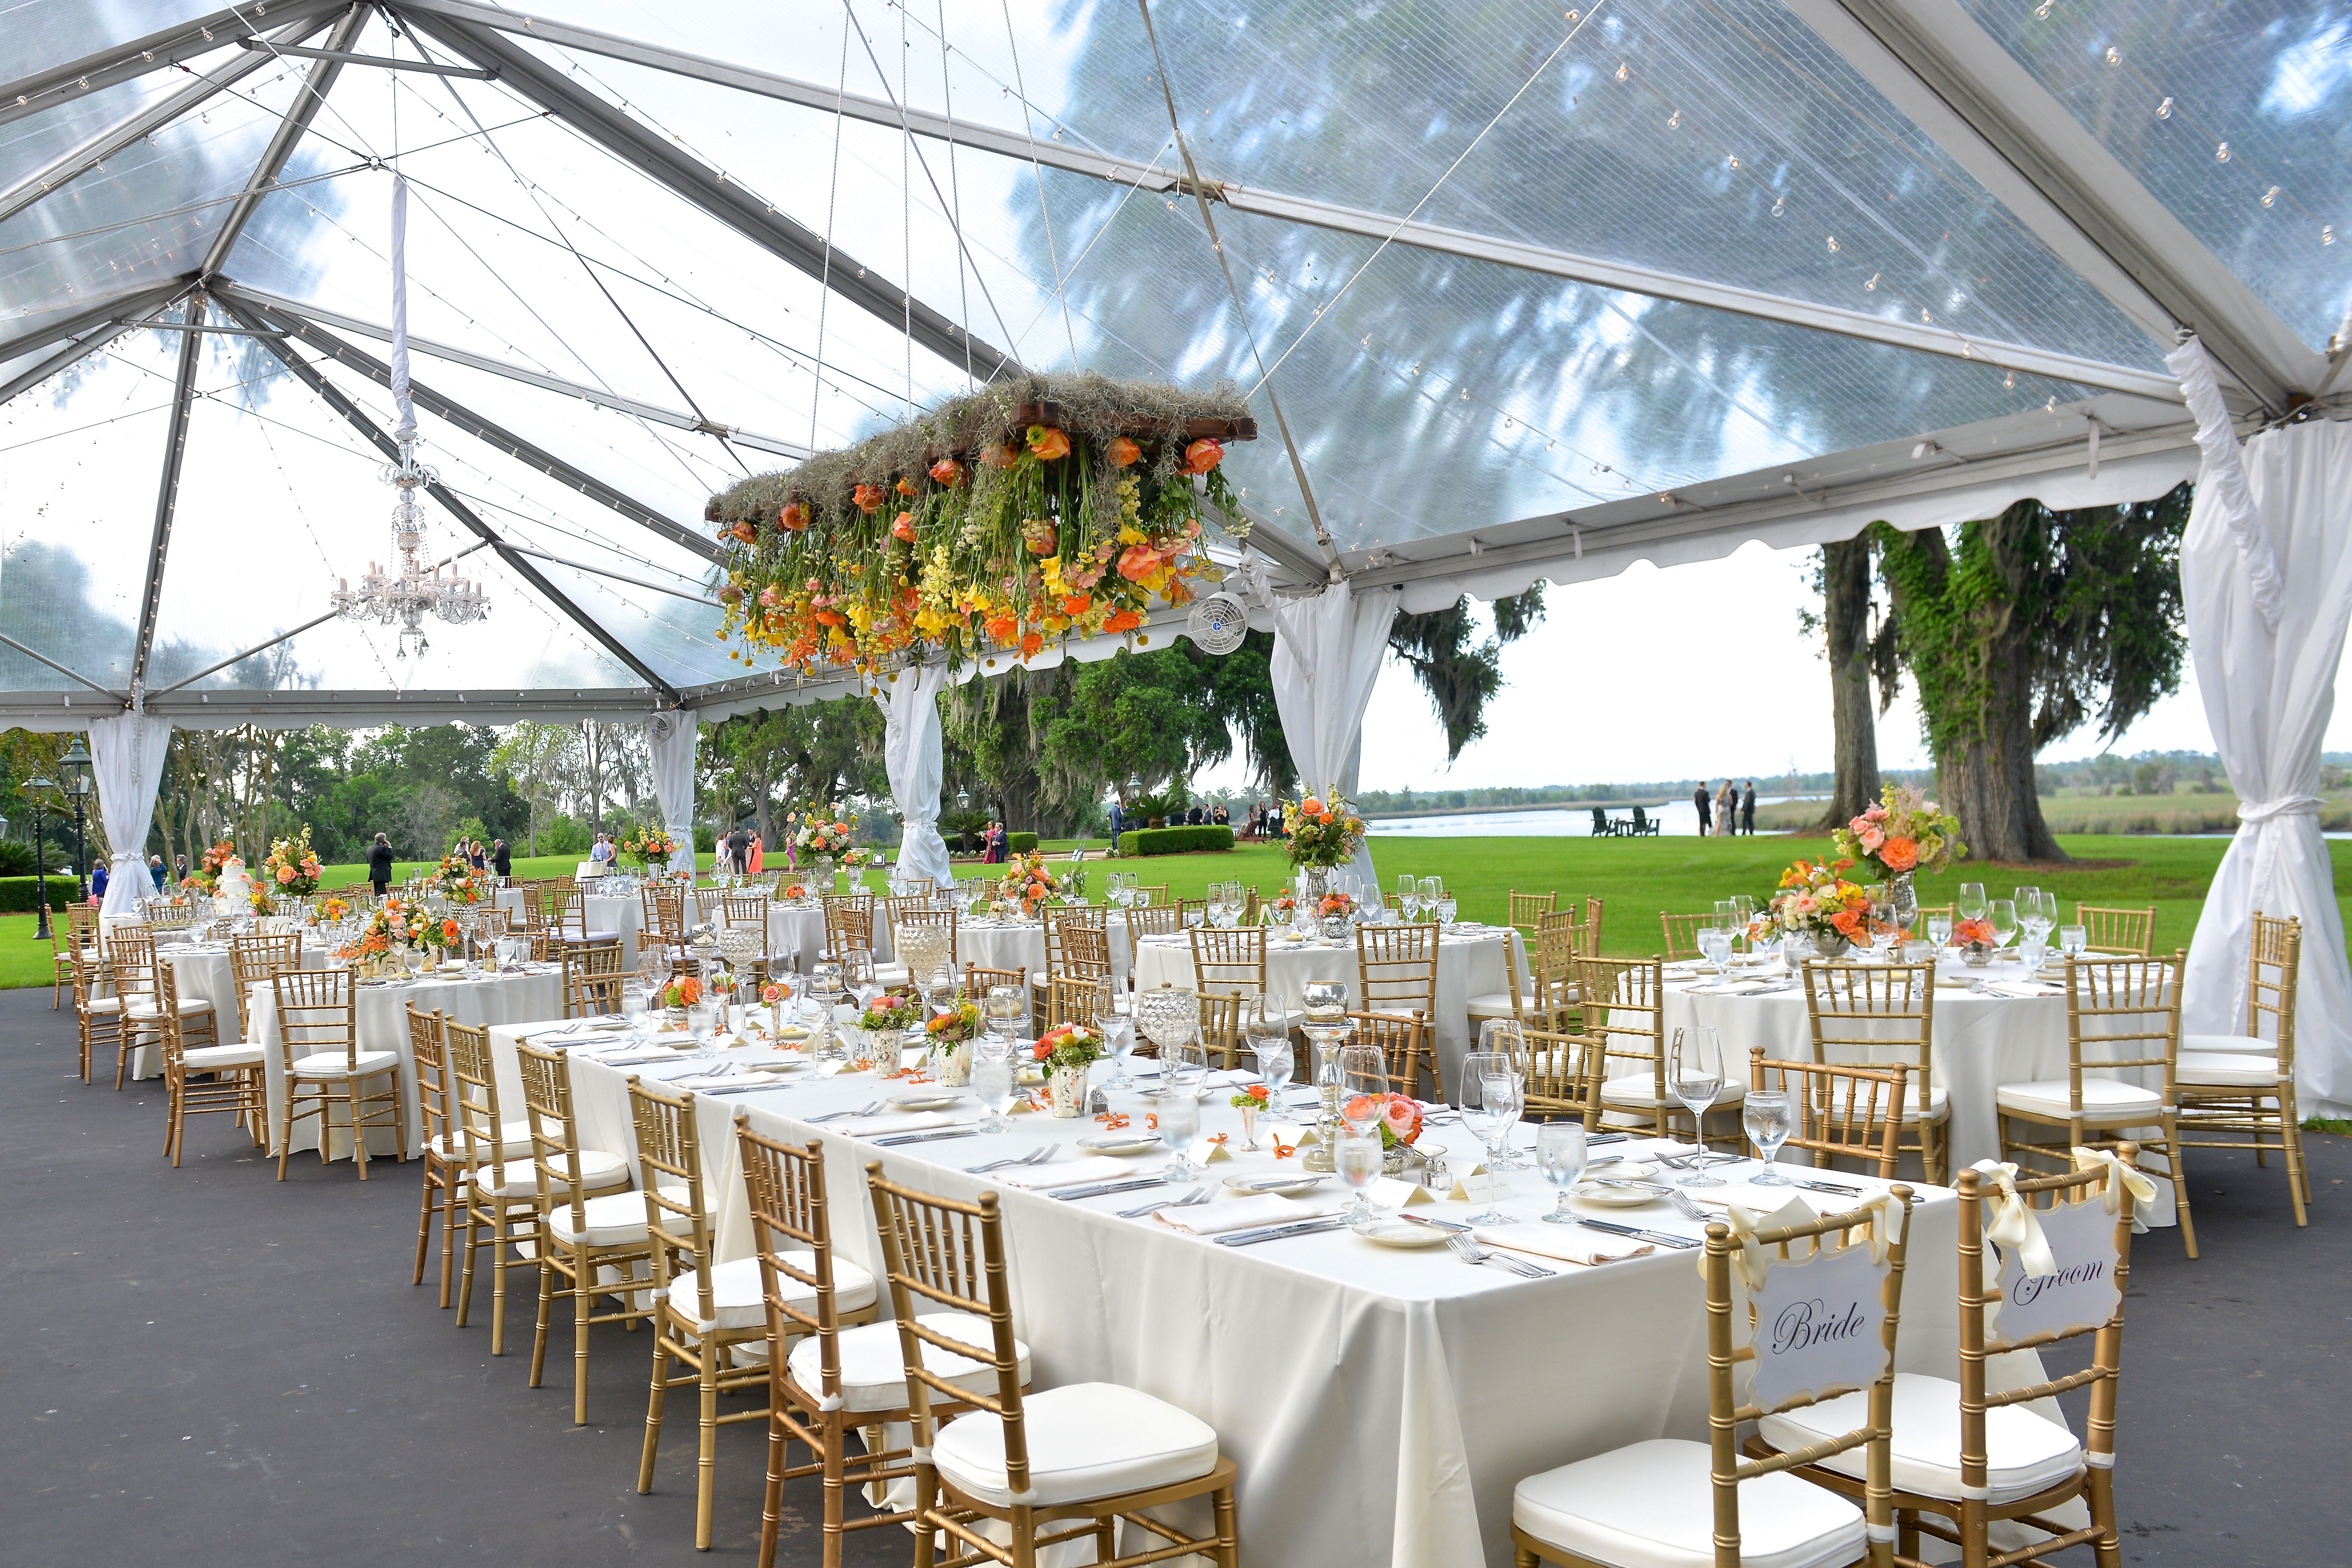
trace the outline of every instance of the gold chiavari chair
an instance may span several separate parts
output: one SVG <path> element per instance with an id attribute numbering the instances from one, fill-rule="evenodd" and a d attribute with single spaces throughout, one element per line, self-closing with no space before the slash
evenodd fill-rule
<path id="1" fill-rule="evenodd" d="M 1906 1137 L 1900 1148 L 1919 1154 L 1927 1181 L 1937 1185 L 1949 1184 L 1949 1153 L 1947 1130 L 1950 1116 L 1949 1092 L 1933 1083 L 1933 1057 L 1935 964 L 1858 964 L 1813 959 L 1803 965 L 1813 1060 L 1818 1064 L 1882 1068 L 1898 1061 L 1908 1069 L 1901 1118 Z"/>
<path id="2" fill-rule="evenodd" d="M 1076 976 L 1059 975 L 1052 978 L 1047 993 L 1045 1027 L 1053 1028 L 1075 1022 L 1090 1024 L 1100 1015 L 1101 1000 L 1109 983 Z M 1139 1037 L 1138 1047 L 1149 1047 L 1149 1042 Z M 968 992 L 977 997 L 984 993 Z"/>
<path id="3" fill-rule="evenodd" d="M 321 1163 L 331 1161 L 335 1103 L 345 1104 L 359 1178 L 367 1180 L 369 1128 L 388 1125 L 394 1129 L 396 1159 L 405 1160 L 405 1114 L 398 1081 L 399 1054 L 392 1050 L 363 1050 L 357 1037 L 354 973 L 348 968 L 283 971 L 271 978 L 285 1075 L 284 1099 L 278 1131 L 278 1179 L 283 1182 L 294 1124 L 316 1116 Z"/>
<path id="4" fill-rule="evenodd" d="M 1665 1083 L 1669 1044 L 1663 1026 L 1664 982 L 1661 960 L 1583 959 L 1577 963 L 1586 1033 L 1602 1041 L 1605 1078 L 1601 1096 L 1604 1117 L 1612 1124 L 1644 1127 L 1660 1136 L 1670 1136 L 1673 1120 L 1687 1113 Z M 1738 1105 L 1743 1087 L 1727 1080 L 1718 1091 L 1711 1111 Z M 1712 1137 L 1715 1142 L 1738 1144 L 1740 1136 L 1735 1131 Z M 1694 1131 L 1701 1144 L 1707 1141 L 1703 1125 Z"/>
<path id="5" fill-rule="evenodd" d="M 118 1048 L 126 1033 L 121 996 L 106 994 L 112 981 L 103 962 L 82 949 L 68 949 L 72 956 L 73 991 L 79 1037 L 80 1078 L 87 1086 L 91 1080 L 93 1057 L 100 1057 L 108 1048 Z"/>
<path id="6" fill-rule="evenodd" d="M 641 913 L 640 947 L 656 946 L 666 952 L 682 951 L 686 943 L 688 924 L 685 912 L 685 890 L 676 883 L 647 882 L 640 888 Z"/>
<path id="7" fill-rule="evenodd" d="M 2012 1197 L 2004 1173 L 1958 1173 L 1958 1380 L 1904 1373 L 1893 1378 L 1891 1455 L 1884 1469 L 1851 1452 L 1816 1459 L 1822 1438 L 1854 1415 L 1863 1396 L 1851 1394 L 1763 1418 L 1746 1451 L 1797 1462 L 1791 1473 L 1850 1497 L 1864 1496 L 1899 1478 L 1891 1498 L 1898 1563 L 1919 1563 L 1922 1534 L 1958 1546 L 1964 1563 L 2034 1564 L 2087 1543 L 2105 1568 L 2121 1562 L 2113 1493 L 2117 1384 L 2136 1184 L 2145 1188 L 2126 1142 L 2116 1151 L 2122 1170 L 2100 1162 L 2067 1174 L 2014 1181 Z M 1986 1279 L 1983 1238 L 1987 1199 L 1999 1206 L 2030 1206 L 2060 1275 L 2112 1280 L 2112 1309 L 2084 1300 L 2098 1321 L 2016 1332 L 2006 1328 L 2007 1293 Z M 1988 1387 L 1988 1366 L 1995 1358 L 2087 1337 L 2094 1341 L 2090 1364 L 2079 1371 L 1996 1392 Z M 2029 1406 L 2088 1385 L 2087 1442 Z M 1990 1530 L 2003 1521 L 2020 1521 L 2036 1531 L 2028 1546 L 1996 1555 Z M 2053 1517 L 2079 1500 L 2088 1512 L 2086 1527 Z M 2003 1307 L 2002 1328 L 1988 1321 L 1989 1301 Z M 2005 1282 L 2011 1292 L 2023 1277 L 2021 1267 Z"/>
<path id="8" fill-rule="evenodd" d="M 1785 1226 L 1765 1223 L 1744 1239 L 1721 1222 L 1708 1225 L 1702 1267 L 1706 1292 L 1710 1442 L 1652 1438 L 1523 1479 L 1514 1491 L 1512 1533 L 1517 1568 L 1549 1563 L 1574 1568 L 1626 1568 L 1666 1563 L 1741 1568 L 1767 1560 L 1826 1568 L 1891 1568 L 1895 1561 L 1890 1459 L 1895 1401 L 1895 1351 L 1912 1208 L 1911 1189 L 1896 1185 L 1884 1247 L 1868 1226 L 1882 1211 L 1864 1208 Z M 1865 1280 L 1835 1290 L 1842 1310 L 1858 1311 L 1874 1287 L 1882 1306 L 1879 1351 L 1867 1384 L 1802 1390 L 1763 1404 L 1740 1400 L 1738 1364 L 1780 1358 L 1774 1322 L 1746 1312 L 1746 1335 L 1735 1335 L 1735 1272 L 1756 1292 L 1769 1274 L 1841 1265 L 1846 1250 L 1869 1248 Z M 1789 1412 L 1822 1423 L 1822 1431 L 1794 1453 L 1761 1452 L 1743 1460 L 1736 1445 L 1738 1426 L 1761 1420 L 1768 1433 Z M 1860 1468 L 1866 1477 L 1860 1510 L 1827 1482 L 1798 1468 L 1809 1460 Z M 1792 1256 L 1792 1243 L 1811 1242 L 1808 1257 Z M 1755 1523 L 1754 1537 L 1743 1537 L 1743 1520 Z"/>
<path id="9" fill-rule="evenodd" d="M 283 972 L 301 969 L 302 936 L 299 932 L 278 935 L 246 935 L 231 939 L 230 958 L 242 1039 L 251 1040 L 255 1034 L 251 1014 L 253 988 Z"/>
<path id="10" fill-rule="evenodd" d="M 2276 1147 L 2284 1154 L 2295 1224 L 2303 1227 L 2311 1190 L 2294 1093 L 2295 1005 L 2301 935 L 2299 919 L 2271 919 L 2257 913 L 2253 921 L 2245 1037 L 2184 1036 L 2176 1074 L 2185 1147 L 2248 1149 L 2266 1166 L 2268 1151 Z"/>
<path id="11" fill-rule="evenodd" d="M 895 943 L 896 934 L 906 916 L 919 912 L 926 915 L 947 912 L 933 910 L 928 894 L 903 893 L 883 897 L 879 901 L 887 928 L 892 932 Z"/>
<path id="12" fill-rule="evenodd" d="M 635 1324 L 651 1316 L 651 1303 L 640 1304 L 651 1269 L 646 1210 L 635 1193 L 626 1189 L 627 1162 L 620 1155 L 583 1147 L 570 1081 L 568 1053 L 525 1042 L 517 1044 L 519 1073 L 529 1121 L 537 1233 L 539 1292 L 529 1386 L 541 1386 L 553 1302 L 560 1297 L 572 1301 L 574 1331 L 574 1424 L 585 1426 L 590 1328 L 594 1323 Z M 620 1302 L 620 1310 L 597 1314 L 594 1303 L 608 1293 Z M 600 1196 L 588 1195 L 600 1185 L 613 1189 Z"/>
<path id="13" fill-rule="evenodd" d="M 2144 957 L 2152 957 L 2157 908 L 2136 909 L 2095 907 L 2078 902 L 2076 922 L 2085 928 L 2086 945 L 2091 952 Z"/>
<path id="14" fill-rule="evenodd" d="M 847 898 L 827 898 L 824 903 L 826 951 L 837 958 L 852 950 L 872 951 L 872 912 L 869 901 L 862 903 Z"/>
<path id="15" fill-rule="evenodd" d="M 74 932 L 62 922 L 52 921 L 50 937 L 52 954 L 53 989 L 53 1011 L 59 1010 L 63 997 L 71 993 L 73 982 L 73 955 L 76 945 Z M 47 898 L 47 889 L 37 880 L 36 898 Z"/>
<path id="16" fill-rule="evenodd" d="M 550 910 L 550 928 L 561 945 L 593 946 L 618 943 L 621 936 L 619 931 L 591 929 L 588 922 L 587 890 L 574 884 L 555 883 L 546 890 Z"/>
<path id="17" fill-rule="evenodd" d="M 1132 953 L 1139 939 L 1150 936 L 1179 933 L 1185 930 L 1181 910 L 1165 901 L 1163 893 L 1161 900 L 1147 906 L 1131 906 L 1123 911 Z"/>
<path id="18" fill-rule="evenodd" d="M 880 1235 L 911 1415 L 916 1561 L 930 1568 L 935 1533 L 950 1538 L 953 1563 L 1029 1567 L 1041 1549 L 1063 1541 L 1092 1541 L 1094 1561 L 1104 1568 L 1132 1568 L 1192 1552 L 1224 1568 L 1237 1568 L 1236 1466 L 1220 1452 L 1216 1432 L 1197 1417 L 1139 1391 L 1101 1382 L 1032 1394 L 1024 1388 L 1022 1348 L 1013 1332 L 1002 1219 L 993 1191 L 971 1203 L 942 1198 L 887 1181 L 878 1161 L 866 1167 Z M 1202 1497 L 1210 1501 L 1213 1536 L 1191 1537 L 1146 1511 Z M 1116 1554 L 1120 1521 L 1152 1540 L 1143 1552 Z M 941 1355 L 957 1357 L 994 1375 L 942 1375 Z M 951 1403 L 970 1410 L 941 1426 L 940 1411 Z M 1118 1476 L 1119 1490 L 1102 1490 L 1105 1474 Z M 917 1315 L 922 1306 L 966 1316 Z M 968 1325 L 974 1318 L 985 1323 L 984 1336 Z"/>
<path id="19" fill-rule="evenodd" d="M 1699 951 L 1696 940 L 1696 931 L 1712 923 L 1715 917 L 1712 913 L 1694 914 L 1674 914 L 1661 910 L 1660 915 L 1664 939 L 1664 955 L 1668 961 L 1698 956 Z"/>
<path id="20" fill-rule="evenodd" d="M 187 1116 L 207 1112 L 232 1113 L 259 1146 L 267 1119 L 261 1048 L 251 1044 L 221 1045 L 211 1009 L 187 1013 L 179 1006 L 174 969 L 167 963 L 157 967 L 160 1033 L 169 1104 L 165 1149 L 175 1169 L 180 1166 Z M 207 1079 L 204 1083 L 190 1082 L 192 1078 Z"/>
<path id="21" fill-rule="evenodd" d="M 1441 1101 L 1444 1099 L 1432 1037 L 1424 1016 L 1419 1013 L 1367 1012 L 1347 1014 L 1356 1029 L 1349 1044 L 1376 1047 L 1382 1054 L 1385 1073 L 1391 1091 L 1419 1098 L 1422 1076 L 1425 1072 L 1433 1087 L 1430 1099 Z M 1203 995 L 1204 1037 L 1206 1017 L 1212 998 Z M 1224 1066 L 1229 1068 L 1234 1065 L 1234 1053 L 1229 1051 Z"/>
<path id="22" fill-rule="evenodd" d="M 1506 956 L 1507 991 L 1476 994 L 1468 999 L 1465 1011 L 1473 1026 L 1488 1018 L 1507 1018 L 1549 1031 L 1572 1033 L 1580 992 L 1575 971 L 1579 955 L 1588 951 L 1579 940 L 1586 927 L 1578 924 L 1571 910 L 1537 916 L 1534 940 L 1528 952 L 1528 981 L 1523 988 L 1517 964 Z"/>
<path id="23" fill-rule="evenodd" d="M 1360 986 L 1357 998 L 1360 1010 L 1402 1016 L 1414 1013 L 1425 1019 L 1433 1018 L 1441 928 L 1435 921 L 1412 924 L 1359 925 L 1355 931 Z"/>
<path id="24" fill-rule="evenodd" d="M 1214 1058 L 1217 1068 L 1229 1071 L 1237 1067 L 1244 1046 L 1243 1016 L 1245 998 L 1237 993 L 1200 994 L 1199 1000 L 1200 1037 L 1205 1054 Z"/>
<path id="25" fill-rule="evenodd" d="M 1019 966 L 1011 970 L 968 964 L 964 969 L 963 988 L 965 996 L 977 1000 L 985 998 L 990 988 L 999 986 L 1012 986 L 1027 993 L 1029 989 L 1028 973 L 1025 966 Z"/>
<path id="26" fill-rule="evenodd" d="M 690 1094 L 669 1094 L 632 1076 L 628 1079 L 656 1290 L 651 1383 L 637 1491 L 651 1493 L 667 1393 L 672 1387 L 695 1387 L 699 1394 L 696 1546 L 708 1551 L 712 1538 L 717 1428 L 722 1425 L 770 1418 L 769 1407 L 719 1414 L 721 1395 L 764 1389 L 769 1365 L 784 1347 L 766 1345 L 768 1325 L 759 1263 L 753 1257 L 716 1263 L 712 1220 L 704 1184 L 697 1118 Z M 668 1374 L 672 1360 L 685 1363 L 689 1371 L 676 1379 Z"/>
<path id="27" fill-rule="evenodd" d="M 1097 983 L 1109 981 L 1114 973 L 1108 931 L 1102 927 L 1084 922 L 1066 922 L 1061 931 L 1061 973 Z"/>
<path id="28" fill-rule="evenodd" d="M 1822 1164 L 1822 1157 L 1851 1156 L 1875 1164 L 1874 1175 L 1891 1181 L 1897 1173 L 1901 1119 L 1890 1111 L 1903 1101 L 1907 1066 L 1900 1062 L 1874 1068 L 1768 1059 L 1763 1047 L 1751 1047 L 1748 1083 L 1753 1090 L 1780 1090 L 1789 1098 L 1792 1126 L 1783 1147 L 1804 1150 L 1816 1156 L 1813 1165 Z"/>
<path id="29" fill-rule="evenodd" d="M 123 1088 L 129 1067 L 137 1052 L 159 1041 L 161 1027 L 154 979 L 157 963 L 152 930 L 142 923 L 122 922 L 105 931 L 102 944 L 104 961 L 123 1023 L 117 1038 L 117 1089 Z"/>
<path id="30" fill-rule="evenodd" d="M 406 1016 L 418 1092 L 423 1145 L 423 1174 L 413 1285 L 423 1284 L 436 1209 L 439 1211 L 442 1223 L 439 1306 L 448 1308 L 452 1292 L 457 1195 L 465 1166 L 452 1113 L 452 1096 L 443 1014 L 426 1013 L 412 1003 L 407 1005 Z"/>
<path id="31" fill-rule="evenodd" d="M 566 945 L 562 952 L 564 1018 L 573 1018 L 620 1014 L 622 1010 L 622 991 L 626 978 L 624 949 L 617 942 L 591 945 Z"/>
<path id="32" fill-rule="evenodd" d="M 1170 885 L 1159 885 L 1151 887 L 1139 887 L 1133 889 L 1139 906 L 1160 907 L 1170 904 Z"/>
<path id="33" fill-rule="evenodd" d="M 1200 994 L 1257 995 L 1267 994 L 1265 929 L 1244 926 L 1230 929 L 1193 928 L 1189 931 L 1196 990 Z"/>
<path id="34" fill-rule="evenodd" d="M 881 1433 L 912 1423 L 896 1324 L 875 1322 L 878 1289 L 870 1273 L 835 1256 L 822 1142 L 796 1145 L 766 1138 L 750 1130 L 747 1113 L 739 1109 L 735 1120 L 767 1322 L 770 1418 L 768 1464 L 758 1568 L 772 1568 L 781 1524 L 782 1482 L 816 1474 L 824 1489 L 822 1568 L 839 1568 L 846 1531 L 905 1522 L 912 1514 L 902 1509 L 847 1521 L 844 1505 L 848 1488 L 863 1485 L 874 1489 L 913 1476 L 909 1447 L 887 1447 Z M 929 1363 L 947 1379 L 992 1381 L 992 1367 L 940 1354 Z M 788 1466 L 787 1444 L 794 1439 L 809 1447 L 813 1462 Z M 987 1330 L 984 1319 L 953 1324 L 951 1331 L 975 1335 Z M 866 1448 L 853 1454 L 846 1440 L 853 1430 L 866 1434 Z M 1023 1374 L 1027 1380 L 1027 1351 L 1022 1347 Z"/>
<path id="35" fill-rule="evenodd" d="M 1597 1037 L 1525 1027 L 1520 1031 L 1524 1113 L 1528 1120 L 1553 1121 L 1580 1120 L 1590 1132 L 1596 1128 L 1602 1108 L 1600 1091 L 1604 1081 L 1605 1057 L 1601 1042 Z"/>
<path id="36" fill-rule="evenodd" d="M 1540 916 L 1553 914 L 1558 910 L 1558 893 L 1521 893 L 1514 889 L 1507 893 L 1508 924 L 1520 930 L 1528 936 L 1533 936 L 1537 919 Z"/>
<path id="37" fill-rule="evenodd" d="M 2069 1072 L 2064 1079 L 1997 1085 L 1995 1098 L 2002 1159 L 2071 1169 L 2067 1149 L 2123 1147 L 2126 1130 L 2137 1130 L 2135 1164 L 2151 1152 L 2163 1154 L 2187 1257 L 2199 1257 L 2181 1158 L 2180 1104 L 2177 1080 L 2184 953 L 2176 952 L 2169 960 L 2065 958 Z M 2012 1134 L 2012 1123 L 2065 1131 L 2063 1148 Z M 2145 1136 L 2150 1128 L 2160 1129 L 2160 1139 Z"/>

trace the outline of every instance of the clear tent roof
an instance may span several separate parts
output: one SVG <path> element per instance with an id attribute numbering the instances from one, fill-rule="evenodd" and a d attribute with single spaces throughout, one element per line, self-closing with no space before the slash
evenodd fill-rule
<path id="1" fill-rule="evenodd" d="M 2326 394 L 2352 275 L 2352 20 L 2315 0 L 2173 14 L 1927 0 L 1942 35 L 1986 41 L 1976 79 L 2048 99 L 2213 260 L 2213 321 L 2140 274 L 2119 287 L 1952 130 L 1824 16 L 1870 26 L 1871 0 L 1258 5 L 1160 0 L 1150 13 L 1190 149 L 1211 182 L 1231 288 L 1186 188 L 1150 38 L 1122 4 L 604 4 L 563 0 L 525 17 L 467 0 L 406 0 L 356 14 L 309 0 L 217 12 L 160 0 L 22 0 L 1 39 L 0 325 L 0 691 L 121 689 L 208 690 L 638 690 L 665 702 L 742 675 L 713 640 L 707 554 L 677 538 L 732 479 L 867 434 L 986 376 L 992 347 L 1031 367 L 1239 386 L 1278 397 L 1342 563 L 1476 554 L 1478 533 L 1565 518 L 1598 531 L 1721 493 L 1727 551 L 1767 489 L 1792 506 L 1879 448 L 1900 453 L 2053 443 L 2044 412 L 2185 447 L 2151 310 L 2209 331 L 2234 322 L 2291 392 Z M 458 507 L 433 506 L 427 552 L 484 581 L 495 613 L 404 661 L 383 630 L 325 618 L 330 589 L 388 555 L 382 431 L 392 168 L 408 179 L 408 312 L 425 451 Z M 125 324 L 182 321 L 201 279 L 208 325 L 281 331 L 304 376 L 253 335 L 202 335 L 152 626 L 144 611 L 184 332 Z M 1273 420 L 1231 470 L 1298 578 L 1317 564 L 1307 508 Z M 829 244 L 836 278 L 793 265 L 762 213 Z M 380 68 L 382 58 L 498 69 L 496 79 Z M 2240 410 L 2282 413 L 2275 386 L 2248 385 Z M 206 668 L 292 630 L 276 647 L 207 675 Z M 293 46 L 360 57 L 337 70 Z"/>

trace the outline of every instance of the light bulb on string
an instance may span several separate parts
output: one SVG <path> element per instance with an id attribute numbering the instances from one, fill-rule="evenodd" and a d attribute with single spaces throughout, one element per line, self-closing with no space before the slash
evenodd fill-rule
<path id="1" fill-rule="evenodd" d="M 2282 188 L 2274 184 L 2268 189 L 2261 199 L 2261 205 L 2266 208 L 2273 206 L 2277 198 L 2282 194 Z"/>
<path id="2" fill-rule="evenodd" d="M 2217 145 L 2215 155 L 2217 162 L 2227 163 L 2231 158 L 2229 144 L 2226 141 L 2221 141 Z"/>
<path id="3" fill-rule="evenodd" d="M 2015 383 L 2015 372 L 2011 371 L 2004 376 L 2004 389 L 2013 389 Z"/>
<path id="4" fill-rule="evenodd" d="M 1880 275 L 1874 272 L 1870 279 L 1864 283 L 1865 291 L 1874 291 L 1877 288 Z"/>
<path id="5" fill-rule="evenodd" d="M 2157 117 L 2162 120 L 2168 120 L 2172 115 L 2175 100 L 2171 96 L 2166 96 L 2156 110 Z"/>
<path id="6" fill-rule="evenodd" d="M 2122 58 L 2118 50 L 2111 46 L 2105 52 L 2105 62 L 2111 67 L 2119 67 L 2122 63 Z"/>
<path id="7" fill-rule="evenodd" d="M 1782 216 L 1785 210 L 1785 195 L 1777 198 L 1770 211 L 1772 216 L 1776 217 Z"/>
<path id="8" fill-rule="evenodd" d="M 1629 77 L 1629 67 L 1622 61 L 1615 74 L 1615 79 L 1622 82 L 1627 80 Z"/>
<path id="9" fill-rule="evenodd" d="M 1827 250 L 1832 253 L 1838 253 L 1841 247 L 1833 236 L 1827 237 Z"/>
<path id="10" fill-rule="evenodd" d="M 1679 128 L 1681 117 L 1680 110 L 1677 109 L 1672 113 L 1666 126 L 1671 130 Z"/>

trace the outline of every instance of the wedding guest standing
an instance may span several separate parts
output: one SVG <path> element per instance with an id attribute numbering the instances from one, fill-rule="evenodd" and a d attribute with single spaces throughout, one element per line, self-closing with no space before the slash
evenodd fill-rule
<path id="1" fill-rule="evenodd" d="M 502 879 L 509 879 L 512 876 L 510 851 L 507 843 L 502 837 L 494 841 L 491 861 L 491 867 L 497 876 Z"/>
<path id="2" fill-rule="evenodd" d="M 102 905 L 109 883 L 110 876 L 107 866 L 102 861 L 92 869 L 89 879 L 89 897 L 93 905 Z"/>
<path id="3" fill-rule="evenodd" d="M 150 874 L 158 893 L 163 892 L 165 879 L 165 871 L 163 858 L 159 855 L 152 855 L 150 859 Z"/>
<path id="4" fill-rule="evenodd" d="M 753 875 L 758 875 L 763 870 L 764 859 L 764 843 L 761 836 L 752 835 L 749 840 L 747 870 Z"/>
<path id="5" fill-rule="evenodd" d="M 1697 830 L 1700 837 L 1709 836 L 1712 826 L 1712 816 L 1709 793 L 1703 779 L 1695 789 L 1693 797 L 1697 818 Z"/>
<path id="6" fill-rule="evenodd" d="M 1742 793 L 1740 806 L 1741 830 L 1744 834 L 1751 836 L 1755 833 L 1756 795 L 1753 780 L 1746 781 Z"/>
<path id="7" fill-rule="evenodd" d="M 1716 818 L 1713 830 L 1716 836 L 1727 836 L 1736 828 L 1737 802 L 1737 790 L 1733 782 L 1727 778 L 1716 797 Z"/>
<path id="8" fill-rule="evenodd" d="M 387 894 L 393 872 L 393 852 L 387 834 L 379 832 L 375 837 L 368 853 L 369 878 L 373 893 L 380 899 Z"/>

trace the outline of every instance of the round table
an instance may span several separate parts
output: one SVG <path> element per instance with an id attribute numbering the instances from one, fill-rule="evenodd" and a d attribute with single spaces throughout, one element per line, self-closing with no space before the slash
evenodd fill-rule
<path id="1" fill-rule="evenodd" d="M 1520 933 L 1509 928 L 1458 926 L 1446 929 L 1440 937 L 1433 1025 L 1436 1055 L 1444 1084 L 1456 1083 L 1462 1058 L 1473 1047 L 1466 1005 L 1471 996 L 1509 990 L 1506 963 L 1525 968 Z M 1270 934 L 1267 945 L 1267 988 L 1288 1014 L 1297 1014 L 1303 987 L 1310 982 L 1338 982 L 1348 985 L 1353 1007 L 1360 978 L 1354 942 L 1332 943 L 1318 939 L 1292 941 Z M 1166 985 L 1191 988 L 1195 979 L 1189 933 L 1146 937 L 1137 944 L 1134 959 L 1135 987 L 1139 992 Z"/>

